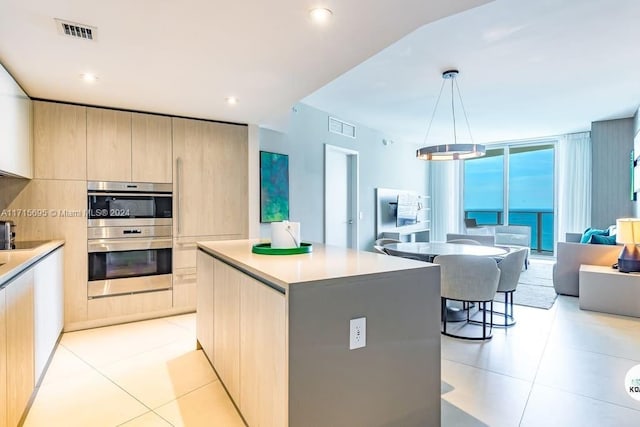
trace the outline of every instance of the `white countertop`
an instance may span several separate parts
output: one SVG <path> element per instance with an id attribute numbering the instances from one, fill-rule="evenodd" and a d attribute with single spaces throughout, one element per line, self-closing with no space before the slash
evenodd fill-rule
<path id="1" fill-rule="evenodd" d="M 391 256 L 324 245 L 319 243 L 313 243 L 313 252 L 309 254 L 291 255 L 263 255 L 251 253 L 252 245 L 265 241 L 257 240 L 242 240 L 198 242 L 198 246 L 206 252 L 246 271 L 284 288 L 297 283 L 303 283 L 329 279 L 363 275 L 387 273 L 410 269 L 429 268 L 438 267 L 433 264 Z"/>
<path id="2" fill-rule="evenodd" d="M 9 250 L 0 250 L 0 279 L 0 288 L 4 287 L 8 282 L 42 258 L 64 244 L 64 240 L 52 240 L 33 249 Z"/>

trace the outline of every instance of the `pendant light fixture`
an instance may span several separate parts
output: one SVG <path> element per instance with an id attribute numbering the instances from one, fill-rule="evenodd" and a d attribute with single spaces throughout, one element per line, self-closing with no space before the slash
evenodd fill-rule
<path id="1" fill-rule="evenodd" d="M 428 146 L 423 147 L 417 150 L 417 158 L 425 160 L 462 160 L 485 156 L 486 151 L 484 145 L 474 144 L 472 138 L 468 120 L 456 80 L 459 70 L 452 69 L 445 71 L 442 75 L 443 81 L 429 125 L 423 142 L 426 143 L 446 81 L 450 79 L 451 85 L 451 105 L 453 121 L 453 143 Z M 456 119 L 454 98 L 454 83 L 456 88 L 471 140 L 471 143 L 459 144 L 457 140 Z"/>

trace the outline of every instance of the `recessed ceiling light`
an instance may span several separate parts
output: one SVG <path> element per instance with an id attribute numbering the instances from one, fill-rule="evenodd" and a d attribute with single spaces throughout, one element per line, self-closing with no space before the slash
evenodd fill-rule
<path id="1" fill-rule="evenodd" d="M 233 96 L 231 96 L 226 98 L 226 102 L 230 105 L 233 105 L 238 104 L 239 101 L 237 97 Z"/>
<path id="2" fill-rule="evenodd" d="M 98 78 L 95 74 L 91 73 L 84 73 L 80 75 L 80 76 L 83 81 L 87 83 L 94 83 Z"/>
<path id="3" fill-rule="evenodd" d="M 309 15 L 310 14 L 312 20 L 317 23 L 326 23 L 331 18 L 332 14 L 333 14 L 331 10 L 326 8 L 315 8 L 311 10 L 310 9 Z"/>

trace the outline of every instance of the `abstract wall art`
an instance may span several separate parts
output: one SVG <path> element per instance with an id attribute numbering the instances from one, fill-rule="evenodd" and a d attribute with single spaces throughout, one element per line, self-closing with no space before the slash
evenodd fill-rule
<path id="1" fill-rule="evenodd" d="M 269 152 L 264 151 L 260 151 L 260 221 L 264 223 L 277 222 L 289 219 L 289 187 L 288 164 L 288 155 Z"/>

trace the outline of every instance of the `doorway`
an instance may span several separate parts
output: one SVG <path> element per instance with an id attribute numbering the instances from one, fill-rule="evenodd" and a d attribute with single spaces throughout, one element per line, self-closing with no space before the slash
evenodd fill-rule
<path id="1" fill-rule="evenodd" d="M 324 216 L 325 244 L 350 248 L 358 250 L 359 224 L 359 192 L 358 188 L 359 170 L 359 152 L 352 150 L 325 144 L 325 158 L 324 185 L 325 201 Z"/>

